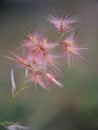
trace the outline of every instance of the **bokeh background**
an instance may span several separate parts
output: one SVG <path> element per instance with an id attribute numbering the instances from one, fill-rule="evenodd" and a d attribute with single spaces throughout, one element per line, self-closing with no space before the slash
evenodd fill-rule
<path id="1" fill-rule="evenodd" d="M 0 122 L 6 121 L 13 122 L 11 121 L 19 122 L 24 125 L 30 127 L 30 130 L 98 130 L 98 0 L 0 0 Z M 79 28 L 76 29 L 76 37 L 80 40 L 80 44 L 86 45 L 89 49 L 82 55 L 87 59 L 86 61 L 80 60 L 71 64 L 71 68 L 70 70 L 65 66 L 62 72 L 64 76 L 62 77 L 61 81 L 65 86 L 61 89 L 53 85 L 50 92 L 45 91 L 39 86 L 37 92 L 34 85 L 30 84 L 30 88 L 25 90 L 17 97 L 9 108 L 8 107 L 9 102 L 12 98 L 10 78 L 10 71 L 11 67 L 15 67 L 15 78 L 17 87 L 21 87 L 23 84 L 24 74 L 24 70 L 19 69 L 16 64 L 9 60 L 4 57 L 8 55 L 8 50 L 14 50 L 19 47 L 21 42 L 25 37 L 23 29 L 25 27 L 28 31 L 32 32 L 39 28 L 46 35 L 52 40 L 56 40 L 57 38 L 56 32 L 53 27 L 46 22 L 46 17 L 50 14 L 56 14 L 60 15 L 64 12 L 69 15 L 79 17 L 80 22 L 79 23 Z"/>

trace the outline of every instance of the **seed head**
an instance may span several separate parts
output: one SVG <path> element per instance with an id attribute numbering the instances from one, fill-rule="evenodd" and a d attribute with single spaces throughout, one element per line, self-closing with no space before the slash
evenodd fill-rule
<path id="1" fill-rule="evenodd" d="M 39 84 L 42 88 L 46 89 L 50 88 L 48 87 L 50 83 L 51 82 L 52 82 L 61 87 L 62 85 L 48 72 L 51 71 L 55 74 L 57 74 L 57 72 L 61 72 L 60 71 L 57 66 L 57 64 L 58 64 L 56 60 L 60 57 L 56 55 L 53 50 L 58 46 L 58 44 L 53 42 L 49 42 L 47 38 L 43 36 L 43 37 L 39 34 L 41 33 L 36 33 L 32 35 L 31 34 L 27 35 L 28 39 L 22 44 L 21 51 L 23 51 L 24 52 L 22 56 L 20 56 L 14 53 L 10 52 L 10 54 L 13 56 L 9 59 L 13 60 L 22 66 L 26 71 L 27 69 L 26 76 L 27 81 L 29 81 L 35 83 L 35 85 Z M 13 74 L 11 71 L 11 75 Z"/>
<path id="2" fill-rule="evenodd" d="M 51 15 L 48 19 L 47 21 L 55 26 L 58 31 L 62 33 L 71 32 L 69 31 L 73 30 L 73 26 L 72 26 L 74 22 L 75 24 L 77 22 L 77 18 L 73 17 L 71 17 L 65 16 L 67 17 L 63 16 L 60 18 L 57 17 L 57 18 Z"/>
<path id="3" fill-rule="evenodd" d="M 63 52 L 65 53 L 63 54 L 67 56 L 67 57 L 69 68 L 70 66 L 70 61 L 72 56 L 78 56 L 83 59 L 84 59 L 86 58 L 82 57 L 81 53 L 80 55 L 81 50 L 85 50 L 89 48 L 83 48 L 79 47 L 76 43 L 76 41 L 74 37 L 74 33 L 72 33 L 65 39 L 60 41 L 62 42 L 60 42 Z"/>

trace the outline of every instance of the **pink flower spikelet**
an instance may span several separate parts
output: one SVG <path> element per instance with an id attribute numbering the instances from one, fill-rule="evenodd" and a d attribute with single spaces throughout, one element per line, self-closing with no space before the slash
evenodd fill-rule
<path id="1" fill-rule="evenodd" d="M 50 83 L 52 82 L 61 87 L 62 86 L 64 86 L 58 82 L 54 77 L 54 76 L 50 74 L 50 71 L 54 72 L 54 75 L 57 75 L 60 70 L 59 69 L 57 66 L 57 62 L 55 61 L 60 57 L 53 53 L 53 48 L 54 50 L 57 46 L 57 44 L 52 42 L 49 42 L 47 38 L 45 37 L 40 37 L 42 36 L 38 33 L 33 34 L 35 35 L 29 34 L 28 36 L 27 34 L 28 40 L 24 40 L 26 41 L 22 44 L 22 48 L 24 52 L 23 56 L 19 56 L 11 52 L 10 52 L 13 57 L 14 58 L 9 58 L 15 61 L 23 67 L 23 68 L 28 69 L 28 74 L 27 81 L 33 82 L 37 85 L 38 83 L 42 88 L 47 89 L 51 88 L 50 87 Z"/>
<path id="2" fill-rule="evenodd" d="M 89 48 L 85 48 L 79 47 L 76 43 L 76 42 L 74 38 L 74 33 L 72 33 L 65 39 L 60 41 L 61 46 L 64 53 L 65 56 L 66 54 L 67 58 L 69 67 L 70 67 L 70 63 L 72 55 L 73 56 L 78 56 L 83 59 L 84 59 L 86 58 L 82 57 L 81 53 L 80 55 L 81 50 L 85 50 Z"/>
<path id="3" fill-rule="evenodd" d="M 65 17 L 63 16 L 60 18 L 57 17 L 57 18 L 51 15 L 47 20 L 48 22 L 54 25 L 59 32 L 64 33 L 69 32 L 74 29 L 72 25 L 77 22 L 77 18 L 73 17 L 69 17 L 67 16 Z"/>

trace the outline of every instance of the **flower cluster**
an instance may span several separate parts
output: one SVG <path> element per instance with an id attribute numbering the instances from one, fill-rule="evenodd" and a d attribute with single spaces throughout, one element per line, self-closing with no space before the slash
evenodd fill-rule
<path id="1" fill-rule="evenodd" d="M 58 31 L 60 32 L 60 36 L 58 41 L 54 42 L 49 41 L 47 37 L 44 36 L 39 32 L 38 31 L 32 34 L 30 33 L 27 34 L 27 39 L 23 42 L 21 46 L 21 50 L 23 51 L 23 55 L 21 56 L 11 52 L 9 53 L 13 56 L 9 58 L 15 61 L 25 69 L 26 73 L 26 78 L 28 82 L 32 82 L 36 84 L 35 85 L 39 84 L 43 89 L 48 90 L 50 89 L 51 85 L 51 83 L 53 83 L 60 87 L 64 86 L 57 80 L 58 76 L 59 78 L 60 70 L 58 66 L 59 64 L 59 58 L 62 58 L 62 55 L 55 53 L 57 47 L 62 48 L 63 52 L 63 56 L 67 56 L 67 62 L 70 68 L 70 61 L 72 56 L 76 56 L 75 55 L 80 57 L 83 58 L 80 54 L 80 51 L 88 48 L 84 48 L 78 47 L 74 38 L 74 32 L 73 32 L 75 28 L 74 23 L 78 22 L 76 17 L 65 17 L 57 18 L 51 15 L 47 20 L 49 23 L 54 25 L 57 30 Z M 14 80 L 13 68 L 11 71 L 11 76 L 12 90 L 13 94 L 14 94 L 16 90 L 16 86 Z"/>

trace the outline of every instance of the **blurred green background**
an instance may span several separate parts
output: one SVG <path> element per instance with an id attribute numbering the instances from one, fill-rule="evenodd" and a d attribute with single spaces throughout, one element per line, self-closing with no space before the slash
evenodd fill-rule
<path id="1" fill-rule="evenodd" d="M 4 121 L 12 121 L 19 122 L 24 125 L 30 127 L 30 130 L 98 130 L 98 0 L 1 0 L 0 3 L 0 118 L 1 122 Z M 71 68 L 70 70 L 65 66 L 62 71 L 63 75 L 65 75 L 61 78 L 61 82 L 65 85 L 62 89 L 53 85 L 50 92 L 45 91 L 39 86 L 37 92 L 34 85 L 30 84 L 30 88 L 23 91 L 14 101 L 10 108 L 8 108 L 8 104 L 12 98 L 11 90 L 10 75 L 10 71 L 11 67 L 15 67 L 15 78 L 17 87 L 21 87 L 23 84 L 24 75 L 24 71 L 20 69 L 11 61 L 5 58 L 8 54 L 7 50 L 14 50 L 20 46 L 21 41 L 23 41 L 25 37 L 23 31 L 23 27 L 32 32 L 39 28 L 42 30 L 43 34 L 48 35 L 49 39 L 55 41 L 57 38 L 57 34 L 53 27 L 46 22 L 46 17 L 50 14 L 56 14 L 60 15 L 64 12 L 69 15 L 79 17 L 80 22 L 79 23 L 79 28 L 76 29 L 76 37 L 80 40 L 80 44 L 84 46 L 87 45 L 88 49 L 83 55 L 88 61 L 79 60 L 71 64 Z"/>

